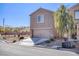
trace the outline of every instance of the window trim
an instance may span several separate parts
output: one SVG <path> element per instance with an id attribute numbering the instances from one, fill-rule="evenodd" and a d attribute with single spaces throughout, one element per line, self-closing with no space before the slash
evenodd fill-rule
<path id="1" fill-rule="evenodd" d="M 45 17 L 42 13 L 41 15 L 37 15 L 36 19 L 37 21 L 37 23 L 44 23 Z M 38 20 L 38 16 L 43 16 L 43 20 L 39 22 Z"/>
<path id="2" fill-rule="evenodd" d="M 77 19 L 76 16 L 76 12 L 79 12 L 79 10 L 75 10 L 74 13 L 74 19 L 76 20 L 79 20 L 79 18 Z"/>

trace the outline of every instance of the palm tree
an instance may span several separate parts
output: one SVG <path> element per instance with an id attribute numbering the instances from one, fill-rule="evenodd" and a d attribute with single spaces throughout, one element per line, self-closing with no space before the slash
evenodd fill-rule
<path id="1" fill-rule="evenodd" d="M 68 12 L 65 6 L 64 5 L 60 5 L 62 6 L 55 12 L 55 27 L 57 30 L 58 35 L 61 37 L 63 37 L 66 32 L 66 34 L 70 33 L 70 36 L 74 30 L 74 22 L 73 18 Z"/>

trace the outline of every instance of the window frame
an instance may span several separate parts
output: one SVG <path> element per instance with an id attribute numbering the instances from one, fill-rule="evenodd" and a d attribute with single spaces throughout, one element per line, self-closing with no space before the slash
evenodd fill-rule
<path id="1" fill-rule="evenodd" d="M 36 17 L 37 23 L 45 23 L 44 22 L 45 16 L 42 14 L 40 15 L 36 15 L 38 16 Z M 44 18 L 40 18 L 40 22 L 38 20 L 38 18 L 39 16 Z"/>
<path id="2" fill-rule="evenodd" d="M 74 13 L 74 18 L 77 20 L 79 20 L 79 18 L 76 18 L 76 12 L 79 12 L 79 10 L 75 10 Z"/>

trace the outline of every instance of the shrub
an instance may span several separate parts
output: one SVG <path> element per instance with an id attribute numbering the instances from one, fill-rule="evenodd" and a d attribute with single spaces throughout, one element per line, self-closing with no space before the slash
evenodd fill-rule
<path id="1" fill-rule="evenodd" d="M 24 37 L 20 37 L 19 40 L 24 39 Z"/>
<path id="2" fill-rule="evenodd" d="M 52 41 L 48 40 L 44 42 L 49 43 Z"/>
<path id="3" fill-rule="evenodd" d="M 17 42 L 15 41 L 17 40 L 13 40 L 13 43 Z"/>
<path id="4" fill-rule="evenodd" d="M 50 38 L 50 41 L 54 41 L 54 38 Z"/>
<path id="5" fill-rule="evenodd" d="M 76 34 L 72 34 L 71 37 L 73 39 L 77 39 Z"/>
<path id="6" fill-rule="evenodd" d="M 6 37 L 3 37 L 3 39 L 6 39 Z"/>

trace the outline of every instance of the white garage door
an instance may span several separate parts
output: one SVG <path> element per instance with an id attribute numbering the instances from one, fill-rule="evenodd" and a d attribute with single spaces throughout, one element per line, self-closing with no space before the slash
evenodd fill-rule
<path id="1" fill-rule="evenodd" d="M 34 30 L 33 32 L 34 36 L 41 37 L 49 38 L 52 34 L 50 30 Z"/>

